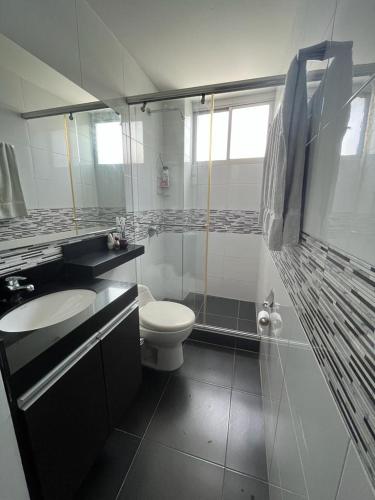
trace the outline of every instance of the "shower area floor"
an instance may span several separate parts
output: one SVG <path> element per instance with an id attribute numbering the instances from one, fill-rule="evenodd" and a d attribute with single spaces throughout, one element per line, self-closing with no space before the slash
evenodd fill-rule
<path id="1" fill-rule="evenodd" d="M 256 304 L 253 302 L 239 300 L 216 296 L 207 295 L 206 308 L 204 312 L 204 294 L 190 292 L 184 300 L 178 301 L 174 299 L 164 299 L 181 303 L 191 308 L 196 313 L 196 323 L 201 324 L 248 333 L 257 333 L 256 316 Z"/>
<path id="2" fill-rule="evenodd" d="M 238 500 L 242 499 L 269 500 L 264 434 L 262 400 L 258 354 L 250 351 L 213 345 L 203 342 L 189 341 L 184 344 L 184 365 L 177 371 L 171 374 L 144 369 L 143 383 L 137 397 L 122 423 L 110 436 L 102 452 L 78 494 L 77 499 L 84 500 L 98 499 L 105 500 Z"/>

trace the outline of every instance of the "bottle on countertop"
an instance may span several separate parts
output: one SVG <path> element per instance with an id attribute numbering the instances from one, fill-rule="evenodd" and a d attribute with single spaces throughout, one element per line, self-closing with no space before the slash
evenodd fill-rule
<path id="1" fill-rule="evenodd" d="M 115 245 L 115 240 L 111 232 L 107 236 L 107 246 L 108 250 L 113 250 Z"/>

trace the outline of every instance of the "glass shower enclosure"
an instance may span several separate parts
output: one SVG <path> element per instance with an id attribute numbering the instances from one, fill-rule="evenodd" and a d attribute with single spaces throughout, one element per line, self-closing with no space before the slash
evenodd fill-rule
<path id="1" fill-rule="evenodd" d="M 268 125 L 273 109 L 276 92 L 245 92 L 227 95 L 180 99 L 130 106 L 130 131 L 135 224 L 139 242 L 145 245 L 146 251 L 138 267 L 138 282 L 147 285 L 157 298 L 182 302 L 195 311 L 197 327 L 226 333 L 256 335 L 256 302 L 262 302 L 257 289 L 261 239 L 261 232 L 258 221 L 262 168 L 267 136 Z M 253 137 L 252 142 L 244 139 L 249 136 Z"/>

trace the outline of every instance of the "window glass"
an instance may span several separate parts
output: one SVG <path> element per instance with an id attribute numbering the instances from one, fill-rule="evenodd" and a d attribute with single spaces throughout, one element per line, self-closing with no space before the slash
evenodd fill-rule
<path id="1" fill-rule="evenodd" d="M 232 118 L 230 144 L 230 159 L 253 158 L 260 158 L 264 157 L 266 148 L 269 114 L 269 105 L 257 105 L 248 107 L 234 108 L 232 111 Z"/>
<path id="2" fill-rule="evenodd" d="M 355 98 L 351 103 L 350 116 L 346 132 L 343 139 L 341 147 L 341 155 L 347 156 L 350 155 L 356 155 L 358 152 L 362 132 L 364 116 L 365 112 L 365 98 Z"/>
<path id="3" fill-rule="evenodd" d="M 216 111 L 213 115 L 212 142 L 212 161 L 225 160 L 227 157 L 228 123 L 229 117 L 229 111 Z M 198 162 L 209 161 L 210 119 L 210 113 L 199 113 L 197 117 L 196 146 L 196 159 Z"/>
<path id="4" fill-rule="evenodd" d="M 97 159 L 98 164 L 124 164 L 123 155 L 122 130 L 120 122 L 104 122 L 95 124 L 96 139 Z"/>

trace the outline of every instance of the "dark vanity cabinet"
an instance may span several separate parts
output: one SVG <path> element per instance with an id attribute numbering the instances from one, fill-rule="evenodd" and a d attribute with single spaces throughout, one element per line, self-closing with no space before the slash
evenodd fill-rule
<path id="1" fill-rule="evenodd" d="M 56 500 L 68 500 L 72 499 L 109 435 L 110 429 L 119 424 L 137 391 L 141 381 L 141 370 L 138 309 L 137 303 L 133 303 L 92 336 L 51 373 L 18 399 L 30 460 L 37 492 L 31 495 L 31 499 Z"/>
<path id="2" fill-rule="evenodd" d="M 41 395 L 22 409 L 36 480 L 39 485 L 43 499 L 66 500 L 70 498 L 92 465 L 97 454 L 104 444 L 108 434 L 108 420 L 105 387 L 102 370 L 100 342 L 96 342 L 87 352 Z"/>
<path id="3" fill-rule="evenodd" d="M 123 418 L 126 411 L 136 393 L 141 382 L 141 371 L 139 339 L 139 321 L 138 308 L 131 313 L 107 335 L 102 338 L 101 343 L 104 373 L 106 385 L 109 416 L 111 425 L 113 427 L 119 424 Z"/>

